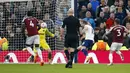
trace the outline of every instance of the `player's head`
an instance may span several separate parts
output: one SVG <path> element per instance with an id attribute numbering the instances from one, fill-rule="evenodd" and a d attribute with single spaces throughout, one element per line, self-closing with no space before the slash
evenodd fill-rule
<path id="1" fill-rule="evenodd" d="M 120 25 L 120 19 L 115 18 L 117 19 L 114 20 L 114 24 L 116 25 Z"/>
<path id="2" fill-rule="evenodd" d="M 33 15 L 32 11 L 28 11 L 27 14 L 27 16 L 33 16 Z"/>
<path id="3" fill-rule="evenodd" d="M 74 11 L 71 7 L 68 11 L 68 16 L 73 16 L 74 12 Z"/>
<path id="4" fill-rule="evenodd" d="M 82 22 L 84 25 L 88 25 L 88 22 L 84 20 L 82 20 Z"/>

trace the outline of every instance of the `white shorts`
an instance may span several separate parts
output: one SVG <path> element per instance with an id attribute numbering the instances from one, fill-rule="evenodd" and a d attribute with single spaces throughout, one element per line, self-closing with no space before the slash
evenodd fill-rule
<path id="1" fill-rule="evenodd" d="M 38 44 L 40 44 L 40 40 L 39 35 L 35 35 L 33 36 L 27 37 L 26 42 L 27 45 Z"/>
<path id="2" fill-rule="evenodd" d="M 121 43 L 119 43 L 113 42 L 111 46 L 110 50 L 115 51 L 116 51 L 120 50 L 123 44 Z"/>

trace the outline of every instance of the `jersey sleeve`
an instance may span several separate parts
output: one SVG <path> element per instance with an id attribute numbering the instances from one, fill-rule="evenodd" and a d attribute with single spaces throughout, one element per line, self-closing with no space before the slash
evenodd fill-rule
<path id="1" fill-rule="evenodd" d="M 46 31 L 46 35 L 51 36 L 49 37 L 54 37 L 54 34 L 52 33 L 46 28 L 47 30 Z"/>
<path id="2" fill-rule="evenodd" d="M 109 31 L 106 32 L 106 36 L 107 35 L 112 32 L 114 27 L 111 27 Z"/>
<path id="3" fill-rule="evenodd" d="M 65 28 L 66 22 L 64 18 L 62 28 Z"/>

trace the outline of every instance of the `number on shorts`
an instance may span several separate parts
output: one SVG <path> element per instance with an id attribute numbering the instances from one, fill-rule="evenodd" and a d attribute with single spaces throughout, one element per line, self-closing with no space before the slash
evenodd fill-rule
<path id="1" fill-rule="evenodd" d="M 118 28 L 117 32 L 118 32 L 117 36 L 121 36 L 121 32 Z"/>
<path id="2" fill-rule="evenodd" d="M 34 27 L 34 25 L 32 21 L 30 21 L 30 26 L 33 27 Z"/>

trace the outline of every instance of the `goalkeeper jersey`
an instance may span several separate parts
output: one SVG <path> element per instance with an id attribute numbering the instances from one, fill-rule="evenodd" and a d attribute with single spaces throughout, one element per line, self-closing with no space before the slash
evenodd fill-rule
<path id="1" fill-rule="evenodd" d="M 38 32 L 40 36 L 40 40 L 46 40 L 46 35 L 51 36 L 49 37 L 54 37 L 54 34 L 49 31 L 48 28 L 40 28 Z"/>

